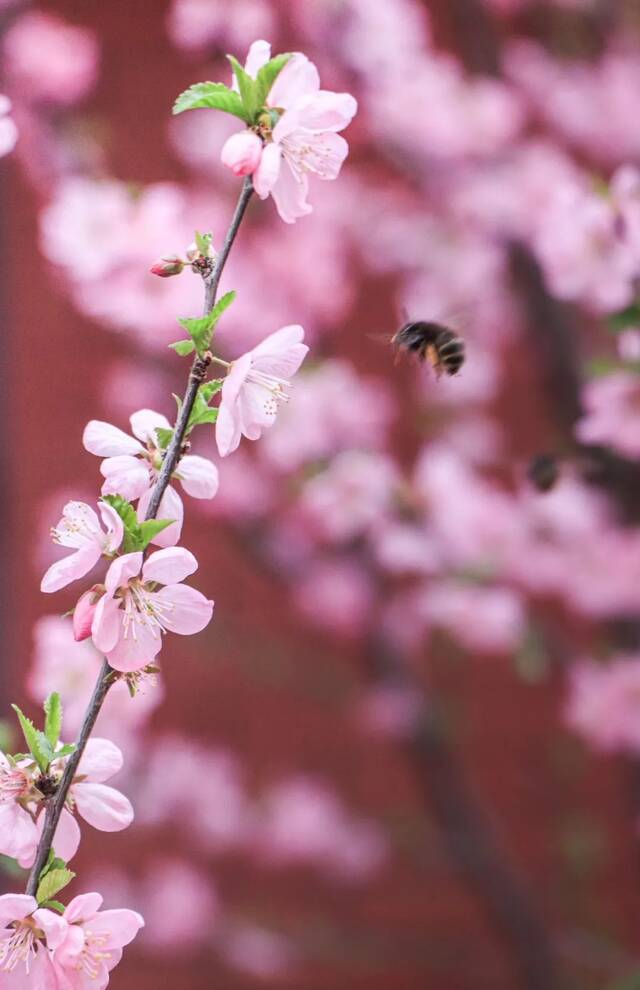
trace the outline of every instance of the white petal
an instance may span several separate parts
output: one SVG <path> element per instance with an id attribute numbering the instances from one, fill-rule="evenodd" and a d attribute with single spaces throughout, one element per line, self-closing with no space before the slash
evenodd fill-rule
<path id="1" fill-rule="evenodd" d="M 83 444 L 86 450 L 98 456 L 107 457 L 125 454 L 137 454 L 143 452 L 143 448 L 139 441 L 129 436 L 117 427 L 101 421 L 92 420 L 86 426 L 83 435 Z"/>
<path id="2" fill-rule="evenodd" d="M 185 491 L 193 497 L 204 499 L 211 499 L 216 495 L 219 484 L 219 475 L 216 466 L 208 459 L 195 455 L 186 455 L 179 463 L 177 475 Z"/>
<path id="3" fill-rule="evenodd" d="M 194 555 L 184 548 L 176 547 L 171 547 L 156 551 L 150 555 L 143 567 L 142 575 L 145 581 L 154 581 L 164 585 L 179 583 L 197 570 L 198 564 Z"/>
<path id="4" fill-rule="evenodd" d="M 149 409 L 143 409 L 131 415 L 130 420 L 132 431 L 137 438 L 144 443 L 151 442 L 153 446 L 158 446 L 158 440 L 155 432 L 156 428 L 171 429 L 171 425 L 165 416 Z"/>

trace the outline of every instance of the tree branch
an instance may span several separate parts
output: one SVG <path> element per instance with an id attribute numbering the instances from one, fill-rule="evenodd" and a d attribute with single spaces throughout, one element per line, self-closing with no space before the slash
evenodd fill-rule
<path id="1" fill-rule="evenodd" d="M 40 874 L 47 861 L 62 811 L 85 748 L 109 689 L 119 676 L 104 659 L 76 744 L 76 748 L 69 758 L 55 793 L 48 802 L 45 817 L 45 823 L 25 892 L 35 897 L 38 886 Z M 204 381 L 210 359 L 196 357 L 192 365 L 182 405 L 171 442 L 165 456 L 162 467 L 155 485 L 146 516 L 146 520 L 155 518 L 163 495 L 179 462 L 189 420 L 200 384 Z M 252 178 L 246 177 L 222 249 L 217 258 L 213 271 L 204 277 L 205 293 L 204 316 L 213 309 L 221 276 L 253 191 Z"/>

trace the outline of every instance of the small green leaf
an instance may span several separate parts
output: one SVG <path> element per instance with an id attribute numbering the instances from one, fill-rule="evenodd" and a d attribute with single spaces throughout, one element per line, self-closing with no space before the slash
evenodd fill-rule
<path id="1" fill-rule="evenodd" d="M 205 257 L 208 257 L 213 238 L 213 234 L 209 232 L 203 234 L 199 231 L 195 231 L 195 242 L 199 253 Z"/>
<path id="2" fill-rule="evenodd" d="M 196 349 L 193 340 L 181 340 L 170 344 L 168 346 L 176 351 L 181 356 L 186 356 L 192 353 Z"/>
<path id="3" fill-rule="evenodd" d="M 215 322 L 213 318 L 213 313 L 210 313 L 205 316 L 200 318 L 180 318 L 178 321 L 187 332 L 191 338 L 199 355 L 202 356 L 209 346 Z"/>
<path id="4" fill-rule="evenodd" d="M 113 507 L 123 521 L 124 527 L 124 537 L 122 545 L 122 549 L 124 553 L 130 553 L 139 550 L 140 534 L 140 529 L 135 509 L 129 502 L 119 495 L 104 495 L 103 500 Z"/>
<path id="5" fill-rule="evenodd" d="M 261 105 L 258 101 L 258 90 L 256 80 L 249 76 L 245 70 L 235 57 L 231 55 L 226 55 L 232 67 L 238 86 L 242 103 L 245 111 L 247 121 L 252 123 Z"/>
<path id="6" fill-rule="evenodd" d="M 25 717 L 21 710 L 15 705 L 11 705 L 18 717 L 26 742 L 31 754 L 42 772 L 46 773 L 50 764 L 54 757 L 54 750 L 44 733 L 36 729 L 32 721 Z"/>
<path id="7" fill-rule="evenodd" d="M 167 449 L 172 439 L 174 430 L 161 427 L 157 427 L 155 431 L 160 449 L 164 451 Z"/>
<path id="8" fill-rule="evenodd" d="M 57 692 L 52 692 L 46 699 L 44 703 L 45 721 L 45 735 L 54 751 L 59 739 L 62 723 L 62 706 L 60 696 Z"/>
<path id="9" fill-rule="evenodd" d="M 621 332 L 631 327 L 636 327 L 640 325 L 640 301 L 636 301 L 624 309 L 607 317 L 607 322 L 610 330 L 616 333 Z"/>
<path id="10" fill-rule="evenodd" d="M 216 303 L 209 316 L 212 321 L 213 328 L 216 326 L 220 318 L 227 308 L 232 304 L 236 297 L 237 293 L 232 290 L 220 298 L 220 300 Z"/>
<path id="11" fill-rule="evenodd" d="M 36 898 L 39 905 L 50 900 L 73 880 L 76 874 L 65 867 L 63 868 L 49 870 L 40 881 L 37 891 Z"/>
<path id="12" fill-rule="evenodd" d="M 220 391 L 224 383 L 224 379 L 212 379 L 200 385 L 198 397 L 203 399 L 207 403 Z"/>
<path id="13" fill-rule="evenodd" d="M 287 63 L 292 58 L 292 53 L 283 53 L 274 57 L 268 62 L 258 71 L 256 79 L 256 97 L 258 105 L 261 108 L 266 102 L 267 97 L 277 77 Z"/>
<path id="14" fill-rule="evenodd" d="M 69 755 L 74 752 L 77 748 L 75 744 L 66 744 L 61 747 L 57 749 L 55 755 L 56 759 L 62 757 Z"/>
<path id="15" fill-rule="evenodd" d="M 191 432 L 195 426 L 216 422 L 218 413 L 218 408 L 210 408 L 209 403 L 213 397 L 221 388 L 223 383 L 223 379 L 214 379 L 200 385 L 189 420 L 187 428 L 187 433 Z"/>
<path id="16" fill-rule="evenodd" d="M 172 113 L 176 115 L 188 110 L 203 108 L 217 109 L 231 114 L 249 123 L 250 119 L 244 107 L 243 102 L 239 94 L 222 83 L 202 82 L 193 85 L 179 95 L 174 104 Z"/>
<path id="17" fill-rule="evenodd" d="M 173 523 L 176 520 L 169 520 L 165 519 L 161 520 L 154 519 L 150 519 L 139 524 L 140 534 L 140 550 L 145 550 L 154 537 Z"/>

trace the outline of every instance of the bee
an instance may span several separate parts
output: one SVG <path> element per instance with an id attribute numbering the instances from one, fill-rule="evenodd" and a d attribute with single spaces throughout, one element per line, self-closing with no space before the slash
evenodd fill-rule
<path id="1" fill-rule="evenodd" d="M 392 336 L 391 343 L 399 351 L 404 350 L 417 355 L 420 361 L 428 361 L 434 369 L 438 378 L 443 372 L 452 377 L 459 372 L 465 360 L 465 345 L 464 340 L 447 327 L 436 322 L 419 321 L 406 323 Z"/>

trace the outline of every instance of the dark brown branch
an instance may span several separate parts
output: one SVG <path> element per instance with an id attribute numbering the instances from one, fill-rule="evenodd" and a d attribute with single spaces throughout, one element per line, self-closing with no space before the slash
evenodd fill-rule
<path id="1" fill-rule="evenodd" d="M 47 861 L 62 811 L 85 748 L 109 689 L 118 676 L 105 658 L 88 707 L 74 751 L 69 758 L 55 794 L 48 802 L 43 830 L 25 892 L 35 897 L 38 886 L 40 873 Z M 197 357 L 193 363 L 179 416 L 174 429 L 174 433 L 153 491 L 146 519 L 155 518 L 163 495 L 180 458 L 189 420 L 199 387 L 205 377 L 209 360 Z M 253 191 L 252 181 L 249 176 L 245 181 L 221 251 L 217 258 L 213 272 L 205 278 L 205 315 L 213 309 L 220 279 L 232 246 Z"/>

